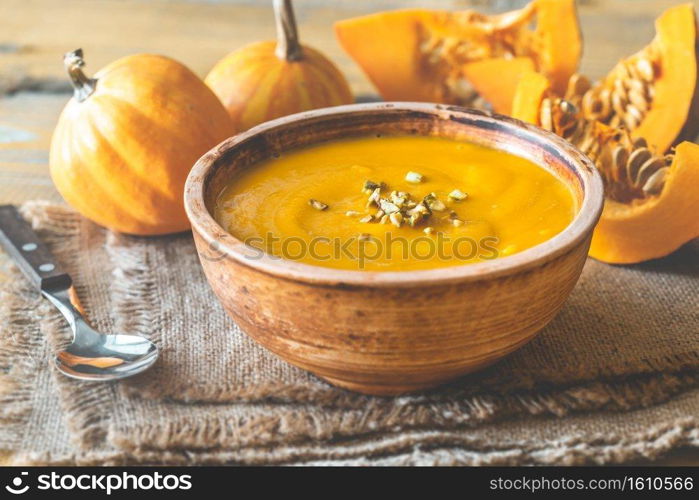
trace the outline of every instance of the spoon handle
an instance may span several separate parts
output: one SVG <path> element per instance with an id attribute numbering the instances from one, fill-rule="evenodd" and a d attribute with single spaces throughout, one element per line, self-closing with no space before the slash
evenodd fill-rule
<path id="1" fill-rule="evenodd" d="M 38 288 L 43 291 L 69 289 L 72 283 L 70 276 L 61 270 L 48 249 L 41 241 L 31 227 L 21 216 L 15 207 L 11 205 L 0 205 L 0 244 L 11 256 L 28 279 Z"/>

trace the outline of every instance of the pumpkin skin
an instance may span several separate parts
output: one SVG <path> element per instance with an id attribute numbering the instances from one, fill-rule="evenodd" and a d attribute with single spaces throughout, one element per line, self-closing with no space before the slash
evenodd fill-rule
<path id="1" fill-rule="evenodd" d="M 204 80 L 220 99 L 231 117 L 236 131 L 244 131 L 262 122 L 302 111 L 351 103 L 353 99 L 349 85 L 335 65 L 321 53 L 308 46 L 302 46 L 303 60 L 288 61 L 275 55 L 277 41 L 264 41 L 248 45 L 230 54 L 216 64 Z"/>
<path id="2" fill-rule="evenodd" d="M 451 104 L 468 105 L 473 103 L 474 91 L 489 101 L 495 111 L 508 114 L 519 77 L 528 70 L 535 69 L 548 77 L 556 89 L 564 89 L 568 79 L 576 69 L 583 50 L 574 0 L 535 0 L 522 9 L 495 16 L 486 16 L 470 11 L 457 12 L 419 9 L 391 11 L 340 21 L 335 24 L 336 36 L 347 53 L 359 64 L 385 100 L 438 102 Z M 464 42 L 483 48 L 464 56 L 460 50 L 451 50 Z M 527 27 L 535 18 L 537 25 L 533 31 Z M 509 47 L 511 53 L 503 54 L 503 46 Z"/>
<path id="3" fill-rule="evenodd" d="M 353 99 L 349 84 L 336 66 L 320 52 L 299 42 L 291 0 L 275 0 L 273 4 L 277 26 L 277 40 L 259 42 L 248 45 L 230 54 L 217 63 L 205 79 L 206 84 L 214 91 L 226 108 L 238 133 L 268 120 L 308 110 L 353 103 Z"/>
<path id="4" fill-rule="evenodd" d="M 93 92 L 80 102 L 77 92 L 64 108 L 52 138 L 50 152 L 50 172 L 56 187 L 66 201 L 84 216 L 100 225 L 120 232 L 138 235 L 154 235 L 185 231 L 190 227 L 184 209 L 183 200 L 184 184 L 191 167 L 202 154 L 232 134 L 232 126 L 226 111 L 211 90 L 192 72 L 182 64 L 164 56 L 143 54 L 125 57 L 110 64 L 97 73 Z"/>

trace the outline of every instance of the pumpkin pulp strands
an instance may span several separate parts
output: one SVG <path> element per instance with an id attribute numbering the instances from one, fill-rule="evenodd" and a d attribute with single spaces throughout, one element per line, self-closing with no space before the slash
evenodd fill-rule
<path id="1" fill-rule="evenodd" d="M 88 78 L 82 70 L 85 65 L 83 57 L 83 52 L 80 48 L 64 54 L 64 64 L 68 72 L 72 84 L 74 88 L 74 98 L 79 102 L 85 101 L 96 89 L 97 80 L 93 78 Z"/>

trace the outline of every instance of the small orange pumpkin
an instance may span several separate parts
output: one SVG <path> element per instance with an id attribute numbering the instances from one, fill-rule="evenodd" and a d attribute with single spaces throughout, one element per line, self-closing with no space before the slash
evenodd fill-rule
<path id="1" fill-rule="evenodd" d="M 89 79 L 83 72 L 84 61 L 80 49 L 66 55 L 64 60 L 75 90 L 74 95 L 62 112 L 52 138 L 50 153 L 50 172 L 56 187 L 66 201 L 84 216 L 101 225 L 120 232 L 141 235 L 153 235 L 184 231 L 190 228 L 183 205 L 184 182 L 192 166 L 202 154 L 232 134 L 232 125 L 226 111 L 213 93 L 198 77 L 182 64 L 164 56 L 143 54 L 125 57 L 112 63 Z"/>
<path id="2" fill-rule="evenodd" d="M 253 43 L 233 52 L 217 63 L 204 80 L 216 94 L 229 112 L 237 131 L 242 131 L 267 120 L 307 110 L 352 103 L 353 99 L 348 83 L 337 67 L 325 56 L 313 48 L 300 44 L 295 20 L 290 0 L 275 0 L 274 5 L 278 40 Z"/>

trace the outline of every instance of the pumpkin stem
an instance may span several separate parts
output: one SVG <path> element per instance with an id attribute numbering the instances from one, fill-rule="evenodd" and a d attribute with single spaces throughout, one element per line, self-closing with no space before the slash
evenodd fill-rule
<path id="1" fill-rule="evenodd" d="M 82 102 L 88 98 L 96 89 L 97 80 L 92 78 L 88 78 L 82 70 L 82 68 L 85 64 L 83 57 L 83 52 L 81 48 L 64 54 L 64 64 L 67 70 L 74 88 L 74 97 L 78 102 Z"/>
<path id="2" fill-rule="evenodd" d="M 300 43 L 294 14 L 291 0 L 274 0 L 273 6 L 275 14 L 277 33 L 277 39 L 276 56 L 290 62 L 299 60 L 303 58 L 303 51 Z"/>

